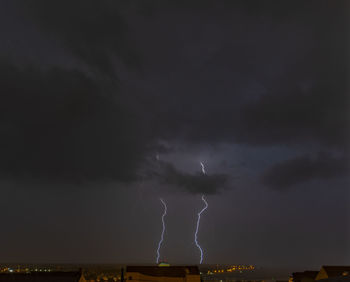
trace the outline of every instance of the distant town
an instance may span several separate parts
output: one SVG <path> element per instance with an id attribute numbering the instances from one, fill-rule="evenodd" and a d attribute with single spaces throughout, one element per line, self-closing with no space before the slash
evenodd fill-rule
<path id="1" fill-rule="evenodd" d="M 317 281 L 324 282 L 350 282 L 350 266 L 321 266 L 319 270 L 306 270 L 287 273 L 282 271 L 274 270 L 252 265 L 235 264 L 231 265 L 224 265 L 220 264 L 212 265 L 189 266 L 171 265 L 167 263 L 161 263 L 158 265 L 146 265 L 142 266 L 138 265 L 92 264 L 87 265 L 59 264 L 0 264 L 0 281 L 37 281 L 35 282 L 56 281 L 99 282 L 106 281 L 145 281 L 198 282 L 202 281 L 233 282 L 311 282 Z"/>

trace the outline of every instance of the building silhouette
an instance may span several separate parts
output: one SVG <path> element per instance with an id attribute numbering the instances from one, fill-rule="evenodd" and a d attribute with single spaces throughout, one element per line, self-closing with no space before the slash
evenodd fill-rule
<path id="1" fill-rule="evenodd" d="M 158 282 L 162 281 L 167 282 L 200 282 L 200 275 L 199 270 L 197 266 L 127 266 L 124 281 L 132 281 L 136 282 L 147 281 L 151 282 L 153 281 Z"/>
<path id="2" fill-rule="evenodd" d="M 322 266 L 320 270 L 315 279 L 315 280 L 319 280 L 332 278 L 339 277 L 346 277 L 350 279 L 350 266 Z"/>

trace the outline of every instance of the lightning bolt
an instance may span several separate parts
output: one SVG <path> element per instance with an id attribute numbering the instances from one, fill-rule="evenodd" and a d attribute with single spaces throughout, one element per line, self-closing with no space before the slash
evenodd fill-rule
<path id="1" fill-rule="evenodd" d="M 199 245 L 197 237 L 198 233 L 199 226 L 201 217 L 201 214 L 208 208 L 208 204 L 204 197 L 204 195 L 202 195 L 202 200 L 205 204 L 205 206 L 198 214 L 196 229 L 194 238 L 196 246 L 197 246 L 200 251 L 200 264 L 202 264 L 203 258 L 203 251 L 200 245 Z"/>
<path id="2" fill-rule="evenodd" d="M 202 172 L 205 176 L 206 173 L 204 164 L 201 162 L 200 163 L 202 171 Z"/>
<path id="3" fill-rule="evenodd" d="M 159 240 L 157 251 L 156 263 L 158 264 L 160 256 L 160 248 L 162 243 L 164 239 L 165 227 L 165 223 L 164 219 L 167 213 L 167 206 L 165 202 L 160 197 L 160 200 L 164 207 L 164 211 L 161 218 L 162 222 L 162 229 L 160 241 Z"/>

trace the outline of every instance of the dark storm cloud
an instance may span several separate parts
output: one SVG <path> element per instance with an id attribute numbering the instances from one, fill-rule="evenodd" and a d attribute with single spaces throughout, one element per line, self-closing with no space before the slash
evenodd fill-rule
<path id="1" fill-rule="evenodd" d="M 193 174 L 180 171 L 175 166 L 171 164 L 166 162 L 158 161 L 157 164 L 158 169 L 154 170 L 150 175 L 151 177 L 156 179 L 162 184 L 164 184 L 182 188 L 185 191 L 192 194 L 218 194 L 223 190 L 228 188 L 227 185 L 230 177 L 226 174 L 207 174 L 197 173 Z"/>
<path id="2" fill-rule="evenodd" d="M 264 184 L 276 189 L 283 189 L 309 181 L 314 180 L 324 180 L 347 176 L 349 172 L 349 159 L 342 157 L 335 157 L 326 153 L 320 153 L 315 157 L 311 157 L 307 155 L 290 159 L 274 165 L 266 170 L 262 178 Z"/>
<path id="3" fill-rule="evenodd" d="M 285 144 L 296 146 L 303 144 L 314 144 L 320 146 L 329 146 L 343 151 L 349 144 L 349 130 L 350 118 L 348 113 L 349 105 L 347 88 L 337 84 L 345 81 L 335 80 L 329 83 L 317 82 L 306 91 L 302 89 L 304 87 L 294 82 L 286 82 L 283 88 L 275 89 L 270 92 L 261 95 L 257 100 L 245 103 L 238 108 L 230 98 L 221 100 L 218 96 L 207 99 L 202 97 L 192 103 L 177 98 L 178 109 L 168 106 L 167 115 L 155 121 L 155 125 L 159 126 L 159 131 L 161 135 L 172 138 L 180 135 L 185 136 L 186 141 L 197 143 L 217 143 L 221 142 L 236 143 L 258 146 L 269 146 Z M 196 104 L 195 109 L 187 108 L 192 104 Z M 186 106 L 179 106 L 183 102 Z M 202 104 L 201 99 L 206 99 Z M 157 108 L 152 112 L 157 112 Z"/>
<path id="4" fill-rule="evenodd" d="M 2 135 L 0 142 L 0 166 L 1 174 L 5 177 L 21 177 L 45 179 L 50 178 L 72 181 L 111 179 L 125 181 L 136 180 L 138 168 L 143 159 L 148 141 L 147 137 L 143 133 L 142 127 L 126 101 L 122 99 L 117 89 L 109 90 L 106 86 L 102 87 L 78 71 L 68 71 L 57 69 L 53 69 L 43 72 L 33 68 L 17 69 L 7 62 L 1 59 L 0 64 L 0 73 L 2 78 L 0 82 L 0 123 Z"/>
<path id="5" fill-rule="evenodd" d="M 138 101 L 147 105 L 144 110 L 151 125 L 150 129 L 156 137 L 171 139 L 183 136 L 187 142 L 204 143 L 228 142 L 255 145 L 267 145 L 312 143 L 344 148 L 348 139 L 349 116 L 347 110 L 349 106 L 348 91 L 348 39 L 345 35 L 349 30 L 345 2 L 331 3 L 324 1 L 318 2 L 318 9 L 314 9 L 314 3 L 290 2 L 286 5 L 274 3 L 273 8 L 257 1 L 250 5 L 242 1 L 223 1 L 224 5 L 204 1 L 201 5 L 185 2 L 174 3 L 168 2 L 127 4 L 122 1 L 50 1 L 38 0 L 34 2 L 19 1 L 17 6 L 22 7 L 28 17 L 38 24 L 38 28 L 64 42 L 71 52 L 95 68 L 110 73 L 115 66 L 114 56 L 128 63 L 141 57 L 145 59 L 140 67 L 147 71 L 147 75 L 156 74 L 157 79 L 149 89 L 130 93 Z M 178 24 L 179 14 L 188 26 Z M 163 25 L 153 24 L 152 18 L 158 19 Z M 197 21 L 197 16 L 208 22 Z M 136 80 L 135 85 L 143 81 Z"/>
<path id="6" fill-rule="evenodd" d="M 46 36 L 53 36 L 57 39 L 63 41 L 67 49 L 87 64 L 91 66 L 93 70 L 98 70 L 108 74 L 113 74 L 115 71 L 113 62 L 117 59 L 127 64 L 137 64 L 139 59 L 128 39 L 128 31 L 127 27 L 122 19 L 123 7 L 127 4 L 122 1 L 95 1 L 91 0 L 65 1 L 53 1 L 37 0 L 33 2 L 21 1 L 17 1 L 18 8 L 22 10 L 24 15 L 32 19 L 36 23 L 38 28 L 46 33 Z"/>
<path id="7" fill-rule="evenodd" d="M 254 2 L 258 5 L 240 3 L 226 6 L 204 3 L 202 8 L 184 3 L 168 7 L 167 3 L 152 9 L 148 6 L 148 11 L 153 11 L 153 16 L 163 23 L 162 28 L 146 23 L 150 31 L 144 37 L 142 53 L 149 59 L 148 71 L 157 73 L 155 88 L 160 92 L 150 91 L 147 98 L 155 117 L 154 126 L 164 138 L 176 138 L 183 135 L 187 142 L 202 143 L 217 143 L 221 142 L 238 143 L 259 146 L 314 144 L 342 149 L 347 145 L 349 128 L 349 89 L 348 78 L 349 40 L 344 34 L 348 34 L 349 28 L 345 2 L 329 3 L 323 1 L 316 10 L 313 2 L 306 4 L 298 1 L 289 3 L 285 8 L 278 4 L 272 6 Z M 187 27 L 180 25 L 176 20 L 180 13 Z M 158 38 L 163 38 L 159 46 L 151 43 Z M 165 71 L 171 65 L 170 75 Z M 239 13 L 235 18 L 235 7 Z M 205 26 L 197 17 L 206 22 Z"/>
<path id="8" fill-rule="evenodd" d="M 349 125 L 349 0 L 200 1 L 38 0 L 0 0 L 0 56 L 8 59 L 0 61 L 0 179 L 1 184 L 0 211 L 2 221 L 0 261 L 122 262 L 148 263 L 152 260 L 160 226 L 161 206 L 156 199 L 162 194 L 169 204 L 169 231 L 162 255 L 175 263 L 198 263 L 198 251 L 193 249 L 193 225 L 200 200 L 188 194 L 216 194 L 209 198 L 210 210 L 205 214 L 201 240 L 207 249 L 206 263 L 242 261 L 260 265 L 299 264 L 303 267 L 314 268 L 327 262 L 340 265 L 349 261 L 347 222 L 349 222 L 349 192 L 345 184 Z M 198 160 L 204 160 L 208 167 L 208 175 L 200 174 Z M 332 232 L 324 232 L 324 222 Z M 289 189 L 287 194 L 273 191 Z M 263 183 L 272 189 L 261 189 Z"/>
<path id="9" fill-rule="evenodd" d="M 187 2 L 137 2 L 133 6 L 121 1 L 15 1 L 24 16 L 22 20 L 33 21 L 43 37 L 49 37 L 64 45 L 67 59 L 72 55 L 82 60 L 94 70 L 110 75 L 120 68 L 120 60 L 133 70 L 134 62 L 146 72 L 139 74 L 122 73 L 124 80 L 119 80 L 122 91 L 110 85 L 108 79 L 99 81 L 94 78 L 87 78 L 82 74 L 60 70 L 27 74 L 23 71 L 13 70 L 13 77 L 2 83 L 6 93 L 16 90 L 12 98 L 5 94 L 3 105 L 18 115 L 17 122 L 5 111 L 4 120 L 8 120 L 6 141 L 12 153 L 14 144 L 20 147 L 17 137 L 28 141 L 23 147 L 23 163 L 33 171 L 55 175 L 53 167 L 57 161 L 59 169 L 55 170 L 58 175 L 103 176 L 134 179 L 137 170 L 143 163 L 144 156 L 157 149 L 158 140 L 165 140 L 175 148 L 178 141 L 189 145 L 235 143 L 260 147 L 287 144 L 295 150 L 302 146 L 312 145 L 342 151 L 347 147 L 349 127 L 348 102 L 348 39 L 342 35 L 348 32 L 346 2 L 323 2 L 314 9 L 314 3 L 291 2 L 286 6 L 279 4 L 266 6 L 257 1 L 254 5 L 241 1 L 219 4 L 204 1 L 200 7 Z M 47 122 L 58 123 L 41 137 L 43 121 L 36 117 L 44 111 Z M 27 108 L 19 109 L 16 103 L 31 96 L 34 92 L 31 112 Z M 186 177 L 169 169 L 167 175 L 179 175 L 179 181 L 173 181 L 184 187 L 190 182 Z M 38 157 L 46 166 L 35 165 L 34 157 L 28 158 L 32 147 L 38 152 Z M 48 145 L 62 143 L 61 149 L 50 153 Z M 13 87 L 17 76 L 23 87 L 19 89 Z M 16 171 L 10 166 L 2 165 L 6 171 Z M 28 127 L 17 127 L 27 119 Z M 87 162 L 77 163 L 84 158 L 89 158 Z M 58 112 L 56 103 L 63 105 Z M 49 105 L 46 109 L 38 104 Z M 86 151 L 92 156 L 85 157 Z"/>
<path id="10" fill-rule="evenodd" d="M 306 91 L 302 91 L 302 86 L 289 85 L 288 89 L 284 89 L 264 95 L 257 101 L 246 106 L 242 112 L 242 118 L 243 122 L 240 127 L 240 133 L 243 133 L 237 138 L 243 141 L 257 145 L 262 144 L 294 144 L 311 143 L 325 145 L 329 145 L 336 148 L 343 149 L 348 145 L 349 137 L 349 116 L 348 111 L 349 105 L 347 88 L 339 85 L 338 82 L 344 83 L 344 81 L 335 80 L 328 83 L 321 82 Z"/>
<path id="11" fill-rule="evenodd" d="M 294 63 L 289 65 L 287 69 L 282 69 L 282 75 L 276 75 L 276 79 L 271 81 L 267 80 L 263 84 L 266 92 L 256 100 L 244 106 L 242 121 L 242 141 L 251 142 L 257 144 L 261 143 L 274 144 L 292 144 L 311 143 L 331 146 L 341 150 L 348 146 L 349 142 L 350 117 L 348 113 L 350 103 L 348 78 L 350 74 L 348 65 L 350 60 L 349 53 L 349 38 L 343 34 L 349 34 L 349 21 L 345 11 L 348 6 L 345 2 L 339 2 L 339 5 L 322 2 L 319 11 L 305 14 L 302 21 L 305 29 L 310 31 L 313 41 L 304 40 L 305 46 L 298 46 L 294 58 Z M 333 14 L 327 14 L 327 9 L 331 10 Z M 344 10 L 339 9 L 344 5 Z M 312 23 L 309 17 L 312 16 Z"/>

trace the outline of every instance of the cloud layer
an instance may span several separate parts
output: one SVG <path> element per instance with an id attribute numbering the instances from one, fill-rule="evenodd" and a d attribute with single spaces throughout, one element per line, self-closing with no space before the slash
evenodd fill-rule
<path id="1" fill-rule="evenodd" d="M 1 155 L 0 165 L 2 175 L 6 177 L 21 177 L 62 180 L 67 181 L 102 180 L 108 179 L 126 181 L 135 180 L 137 176 L 137 170 L 143 159 L 148 140 L 139 121 L 135 122 L 132 112 L 116 93 L 111 94 L 107 91 L 103 91 L 96 81 L 93 81 L 79 71 L 69 71 L 58 69 L 54 69 L 47 71 L 40 71 L 34 68 L 17 69 L 2 59 L 0 63 L 0 72 L 3 79 L 0 83 L 1 95 L 0 99 L 2 136 L 0 149 Z"/>
<path id="2" fill-rule="evenodd" d="M 326 153 L 320 153 L 315 157 L 311 157 L 307 155 L 286 160 L 286 161 L 276 164 L 266 170 L 262 177 L 263 183 L 276 189 L 283 189 L 313 180 L 324 180 L 335 179 L 339 177 L 345 177 L 349 175 L 350 169 L 350 164 L 349 159 L 342 157 L 338 158 Z"/>
<path id="3" fill-rule="evenodd" d="M 147 165 L 146 159 L 156 151 L 160 140 L 165 140 L 175 146 L 180 142 L 189 146 L 203 145 L 238 144 L 259 149 L 286 146 L 295 153 L 309 147 L 312 151 L 337 152 L 345 157 L 348 153 L 349 127 L 348 41 L 345 35 L 349 30 L 345 2 L 330 3 L 322 2 L 315 11 L 313 4 L 289 3 L 287 8 L 277 5 L 272 9 L 240 3 L 226 2 L 227 6 L 205 3 L 202 10 L 185 2 L 174 5 L 168 3 L 131 5 L 126 3 L 103 1 L 48 2 L 39 0 L 35 4 L 20 0 L 7 5 L 8 13 L 20 18 L 33 29 L 25 30 L 23 22 L 13 33 L 3 31 L 4 42 L 11 43 L 36 30 L 36 38 L 27 43 L 32 50 L 39 50 L 49 37 L 54 41 L 71 67 L 44 64 L 46 56 L 32 64 L 15 62 L 8 59 L 0 61 L 1 123 L 3 135 L 1 142 L 1 174 L 7 177 L 33 177 L 67 181 L 96 180 L 138 181 L 139 171 Z M 299 184 L 317 176 L 312 167 L 326 168 L 312 161 L 296 159 L 287 154 L 285 160 L 267 169 L 263 177 L 265 184 L 288 186 L 293 174 Z M 185 174 L 176 170 L 174 164 L 164 169 L 163 182 L 182 187 L 191 192 L 216 191 L 228 182 L 226 175 L 208 176 L 203 184 L 203 177 Z M 28 53 L 15 44 L 15 48 L 9 48 L 6 52 L 24 56 Z M 304 170 L 295 170 L 296 162 L 306 162 Z M 283 180 L 276 176 L 276 171 L 282 170 Z M 320 163 L 334 160 L 328 157 Z M 179 17 L 185 25 L 179 24 Z"/>
<path id="4" fill-rule="evenodd" d="M 171 186 L 179 188 L 188 193 L 193 194 L 217 194 L 224 190 L 228 188 L 229 175 L 222 173 L 220 174 L 216 173 L 207 175 L 202 173 L 188 173 L 181 171 L 175 167 L 170 163 L 159 161 L 156 167 L 149 175 L 156 179 L 163 185 Z"/>

